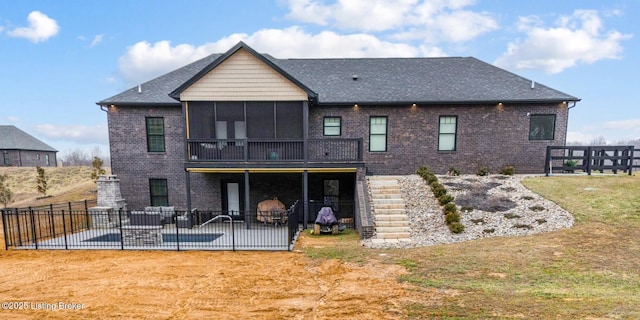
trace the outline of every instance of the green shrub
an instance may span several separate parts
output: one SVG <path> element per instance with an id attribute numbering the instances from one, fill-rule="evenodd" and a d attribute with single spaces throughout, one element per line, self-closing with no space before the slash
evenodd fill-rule
<path id="1" fill-rule="evenodd" d="M 529 207 L 529 209 L 536 212 L 543 211 L 546 209 L 544 207 L 539 205 L 534 205 L 536 206 Z"/>
<path id="2" fill-rule="evenodd" d="M 429 167 L 425 166 L 422 166 L 417 169 L 416 174 L 424 178 L 426 175 L 433 174 L 433 173 Z"/>
<path id="3" fill-rule="evenodd" d="M 455 176 L 459 176 L 461 172 L 457 168 L 453 167 L 450 167 L 447 173 L 448 175 Z"/>
<path id="4" fill-rule="evenodd" d="M 449 224 L 449 228 L 452 233 L 462 233 L 464 230 L 464 226 L 459 222 L 451 222 L 453 223 Z"/>
<path id="5" fill-rule="evenodd" d="M 436 186 L 432 187 L 432 191 L 435 197 L 438 198 L 442 196 L 447 194 L 447 190 L 446 189 L 443 185 L 439 184 L 440 185 L 434 185 Z"/>
<path id="6" fill-rule="evenodd" d="M 460 215 L 457 213 L 449 213 L 445 216 L 445 220 L 448 225 L 449 225 L 455 222 L 460 222 Z"/>
<path id="7" fill-rule="evenodd" d="M 488 176 L 490 173 L 489 168 L 485 166 L 484 166 L 479 169 L 478 170 L 476 173 L 478 176 Z"/>
<path id="8" fill-rule="evenodd" d="M 438 181 L 438 178 L 433 174 L 429 174 L 422 178 L 429 184 L 429 185 L 433 183 Z"/>
<path id="9" fill-rule="evenodd" d="M 514 166 L 507 166 L 505 167 L 498 172 L 503 175 L 507 175 L 510 176 L 515 174 L 515 170 Z"/>
<path id="10" fill-rule="evenodd" d="M 520 218 L 522 217 L 514 213 L 508 213 L 504 214 L 504 216 L 506 219 L 515 219 Z"/>
<path id="11" fill-rule="evenodd" d="M 461 209 L 462 212 L 470 212 L 474 210 L 474 208 L 470 206 L 462 206 Z"/>
<path id="12" fill-rule="evenodd" d="M 443 210 L 443 211 L 445 215 L 448 213 L 457 213 L 457 208 L 455 204 L 453 203 L 448 203 L 444 205 Z"/>
<path id="13" fill-rule="evenodd" d="M 453 201 L 454 199 L 454 197 L 450 195 L 443 195 L 439 197 L 438 196 L 438 200 L 441 206 L 442 204 L 443 206 Z"/>

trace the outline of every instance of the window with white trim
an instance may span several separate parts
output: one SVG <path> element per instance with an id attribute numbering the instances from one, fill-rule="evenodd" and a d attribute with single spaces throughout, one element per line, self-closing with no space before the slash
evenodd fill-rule
<path id="1" fill-rule="evenodd" d="M 457 118 L 457 116 L 440 116 L 439 121 L 439 132 L 438 151 L 455 151 L 456 149 Z"/>
<path id="2" fill-rule="evenodd" d="M 323 129 L 324 127 L 323 134 L 325 136 L 340 136 L 341 134 L 341 117 L 324 117 L 323 124 Z"/>
<path id="3" fill-rule="evenodd" d="M 371 116 L 370 119 L 370 128 L 369 147 L 369 151 L 374 152 L 383 152 L 387 151 L 387 116 Z"/>

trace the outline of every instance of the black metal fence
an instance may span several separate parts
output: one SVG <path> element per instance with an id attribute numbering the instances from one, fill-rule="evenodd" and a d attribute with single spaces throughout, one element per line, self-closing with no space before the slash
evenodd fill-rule
<path id="1" fill-rule="evenodd" d="M 1 210 L 5 244 L 6 248 L 13 246 L 19 246 L 30 243 L 37 239 L 52 239 L 70 233 L 75 233 L 87 230 L 90 222 L 88 212 L 88 207 L 96 205 L 96 200 L 84 200 L 86 201 L 52 204 L 40 206 L 17 208 L 6 208 Z M 43 216 L 45 215 L 38 214 L 42 212 L 59 212 L 60 214 Z"/>
<path id="2" fill-rule="evenodd" d="M 222 212 L 193 212 L 175 211 L 172 216 L 161 218 L 158 213 L 139 211 L 102 211 L 89 208 L 81 210 L 49 210 L 49 208 L 24 210 L 16 209 L 5 209 L 1 210 L 6 248 L 31 249 L 96 249 L 139 250 L 292 250 L 293 243 L 300 230 L 297 217 L 300 206 L 294 205 L 287 211 L 278 213 L 278 219 L 259 221 L 256 213 L 248 214 L 249 219 L 235 220 Z M 194 222 L 197 216 L 210 217 L 207 221 Z"/>
<path id="3" fill-rule="evenodd" d="M 559 172 L 562 173 L 570 173 L 581 172 L 589 174 L 597 171 L 601 173 L 610 171 L 615 174 L 619 171 L 625 172 L 631 175 L 634 168 L 640 168 L 640 150 L 634 148 L 634 146 L 568 146 L 564 147 L 552 146 L 547 146 L 545 169 L 545 174 L 548 175 Z"/>

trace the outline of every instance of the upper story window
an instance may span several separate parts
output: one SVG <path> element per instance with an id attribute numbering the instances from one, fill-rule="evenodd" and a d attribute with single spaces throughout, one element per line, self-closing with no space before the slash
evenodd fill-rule
<path id="1" fill-rule="evenodd" d="M 552 114 L 542 114 L 538 115 L 530 115 L 530 121 L 529 140 L 554 140 L 555 125 L 556 115 Z"/>
<path id="2" fill-rule="evenodd" d="M 438 151 L 455 151 L 456 149 L 457 120 L 457 116 L 441 116 L 439 119 L 439 138 Z"/>
<path id="3" fill-rule="evenodd" d="M 323 129 L 324 127 L 323 134 L 325 136 L 340 136 L 341 134 L 341 117 L 324 117 Z"/>
<path id="4" fill-rule="evenodd" d="M 146 117 L 146 123 L 147 145 L 148 152 L 165 152 L 165 139 L 164 122 L 164 118 L 160 117 Z"/>
<path id="5" fill-rule="evenodd" d="M 369 151 L 374 152 L 383 152 L 387 151 L 387 116 L 371 116 L 370 119 L 370 128 Z"/>
<path id="6" fill-rule="evenodd" d="M 149 179 L 150 194 L 151 206 L 169 206 L 168 197 L 168 187 L 166 179 Z"/>

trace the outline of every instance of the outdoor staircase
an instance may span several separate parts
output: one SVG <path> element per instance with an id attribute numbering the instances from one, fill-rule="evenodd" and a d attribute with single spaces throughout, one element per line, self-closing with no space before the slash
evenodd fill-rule
<path id="1" fill-rule="evenodd" d="M 397 176 L 369 176 L 368 180 L 373 218 L 375 227 L 375 235 L 374 239 L 378 239 L 378 242 L 389 242 L 410 241 L 410 232 L 409 221 Z"/>

